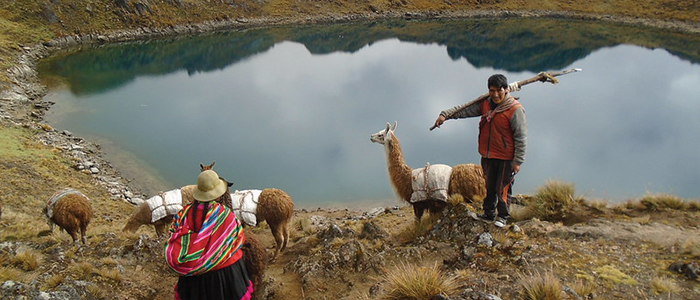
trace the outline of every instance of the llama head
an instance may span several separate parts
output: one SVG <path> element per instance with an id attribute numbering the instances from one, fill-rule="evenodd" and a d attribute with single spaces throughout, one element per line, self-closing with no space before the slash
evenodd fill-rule
<path id="1" fill-rule="evenodd" d="M 200 171 L 211 170 L 212 170 L 214 165 L 215 165 L 215 161 L 213 161 L 210 165 L 206 166 L 200 163 Z"/>
<path id="2" fill-rule="evenodd" d="M 392 139 L 392 135 L 395 130 L 397 126 L 397 122 L 395 121 L 396 122 L 392 125 L 387 122 L 386 127 L 386 128 L 372 135 L 371 135 L 370 139 L 372 142 L 381 144 L 386 146 L 390 143 Z"/>
<path id="3" fill-rule="evenodd" d="M 211 170 L 213 170 L 213 166 L 215 165 L 215 161 L 213 161 L 210 165 L 206 166 L 200 163 L 200 171 Z M 220 176 L 219 178 L 222 180 L 224 180 L 227 184 L 228 187 L 230 187 L 235 183 L 227 181 L 226 179 Z"/>

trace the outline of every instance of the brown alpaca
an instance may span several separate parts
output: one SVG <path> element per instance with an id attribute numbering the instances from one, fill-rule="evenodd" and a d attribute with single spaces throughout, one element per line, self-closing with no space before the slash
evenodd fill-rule
<path id="1" fill-rule="evenodd" d="M 122 231 L 127 232 L 135 232 L 143 225 L 153 225 L 157 236 L 164 236 L 166 232 L 166 228 L 170 225 L 173 219 L 173 215 L 169 215 L 159 220 L 152 222 L 152 212 L 148 204 L 144 202 L 139 205 L 137 211 L 131 217 L 127 222 Z"/>
<path id="2" fill-rule="evenodd" d="M 412 176 L 413 169 L 405 163 L 399 140 L 394 134 L 397 124 L 391 126 L 388 122 L 386 129 L 380 131 L 372 135 L 370 141 L 384 145 L 387 158 L 389 176 L 395 191 L 400 198 L 413 206 L 416 222 L 419 222 L 425 210 L 427 210 L 432 214 L 441 213 L 447 203 L 441 200 L 429 199 L 412 203 L 410 201 L 413 193 Z M 459 194 L 467 201 L 484 197 L 486 193 L 485 182 L 483 176 L 483 172 L 480 166 L 472 164 L 463 164 L 452 167 L 452 172 L 449 179 L 448 195 Z"/>
<path id="3" fill-rule="evenodd" d="M 274 261 L 279 253 L 285 250 L 289 239 L 289 224 L 293 215 L 294 205 L 292 198 L 287 193 L 282 190 L 274 188 L 270 188 L 261 190 L 258 200 L 256 211 L 254 212 L 257 220 L 257 224 L 247 224 L 255 226 L 266 220 L 270 228 L 276 243 L 274 255 L 269 260 Z M 200 164 L 201 171 L 213 169 L 215 162 L 207 166 Z M 231 203 L 223 203 L 236 212 L 241 210 L 235 208 L 241 205 L 234 205 Z"/>
<path id="4" fill-rule="evenodd" d="M 246 240 L 242 247 L 243 253 L 244 253 L 242 258 L 246 266 L 246 268 L 252 281 L 254 289 L 254 293 L 251 299 L 261 299 L 262 293 L 264 290 L 264 275 L 268 259 L 267 252 L 261 242 L 257 237 L 257 236 L 250 231 L 245 231 L 245 236 Z"/>
<path id="5" fill-rule="evenodd" d="M 259 225 L 262 220 L 267 222 L 275 239 L 276 245 L 275 252 L 271 259 L 273 262 L 280 252 L 285 250 L 289 239 L 289 224 L 293 216 L 294 204 L 292 198 L 285 192 L 279 189 L 271 188 L 263 189 L 258 199 L 258 203 L 256 215 Z"/>
<path id="6" fill-rule="evenodd" d="M 155 221 L 152 220 L 153 212 L 147 203 L 145 202 L 139 205 L 135 213 L 132 215 L 123 228 L 122 232 L 136 232 L 142 225 L 153 225 L 157 236 L 164 236 L 168 228 L 172 221 L 174 214 L 168 214 L 164 217 Z M 196 185 L 187 185 L 180 188 L 181 196 L 182 194 L 181 204 L 185 205 L 193 201 L 192 193 Z"/>
<path id="7" fill-rule="evenodd" d="M 86 232 L 88 224 L 90 223 L 93 212 L 88 197 L 76 190 L 70 189 L 64 189 L 54 194 L 49 200 L 43 210 L 44 215 L 49 219 L 50 230 L 53 231 L 55 224 L 70 234 L 74 243 L 78 242 L 78 231 L 80 231 L 81 240 L 83 244 L 86 244 Z"/>

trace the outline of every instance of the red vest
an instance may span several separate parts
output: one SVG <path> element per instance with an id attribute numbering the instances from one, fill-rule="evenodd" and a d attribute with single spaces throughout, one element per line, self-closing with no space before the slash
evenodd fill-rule
<path id="1" fill-rule="evenodd" d="M 513 160 L 515 151 L 514 146 L 514 142 L 513 131 L 510 125 L 510 120 L 517 109 L 522 106 L 516 99 L 513 104 L 508 110 L 495 114 L 489 122 L 487 116 L 491 110 L 490 105 L 490 100 L 488 99 L 481 102 L 481 106 L 482 116 L 479 125 L 479 152 L 482 157 L 504 160 Z"/>

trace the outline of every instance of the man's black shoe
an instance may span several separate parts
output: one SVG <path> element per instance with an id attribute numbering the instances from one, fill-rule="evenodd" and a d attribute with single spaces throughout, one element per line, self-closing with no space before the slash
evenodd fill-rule
<path id="1" fill-rule="evenodd" d="M 489 221 L 493 221 L 495 220 L 495 216 L 490 216 L 486 214 L 479 214 L 478 217 L 479 218 L 483 220 Z"/>

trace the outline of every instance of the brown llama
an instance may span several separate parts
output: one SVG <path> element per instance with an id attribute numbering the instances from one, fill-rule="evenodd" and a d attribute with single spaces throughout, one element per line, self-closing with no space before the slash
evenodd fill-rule
<path id="1" fill-rule="evenodd" d="M 124 232 L 136 232 L 142 225 L 153 225 L 157 236 L 164 236 L 168 227 L 171 223 L 174 215 L 181 209 L 183 205 L 187 204 L 193 201 L 192 193 L 196 185 L 187 185 L 179 189 L 171 190 L 152 197 L 139 205 L 135 212 L 126 223 L 122 230 Z M 156 207 L 152 204 L 162 201 L 164 204 L 166 195 L 174 197 L 179 197 L 177 205 L 170 203 L 168 207 L 163 205 Z M 160 215 L 155 211 L 160 208 Z"/>
<path id="2" fill-rule="evenodd" d="M 156 221 L 152 221 L 152 212 L 148 204 L 145 202 L 139 205 L 137 210 L 130 218 L 125 225 L 122 231 L 127 232 L 135 232 L 143 225 L 153 225 L 157 236 L 160 237 L 165 235 L 167 227 L 170 225 L 173 219 L 173 215 L 168 215 Z"/>
<path id="3" fill-rule="evenodd" d="M 410 202 L 414 192 L 413 185 L 413 174 L 414 170 L 409 166 L 405 162 L 399 140 L 394 134 L 397 124 L 391 125 L 388 122 L 386 128 L 370 136 L 370 140 L 375 143 L 383 144 L 387 156 L 388 172 L 393 187 L 398 196 L 403 200 L 412 205 L 414 212 L 416 222 L 419 222 L 425 210 L 427 210 L 432 214 L 440 214 L 447 204 L 445 200 L 432 198 L 421 201 Z M 486 193 L 485 182 L 483 175 L 483 171 L 480 166 L 473 164 L 463 164 L 452 167 L 449 182 L 445 183 L 447 190 L 447 195 L 461 194 L 465 201 L 470 201 L 474 199 L 483 199 Z"/>
<path id="4" fill-rule="evenodd" d="M 250 231 L 246 231 L 244 233 L 246 240 L 242 247 L 243 253 L 244 253 L 242 258 L 245 264 L 250 277 L 253 284 L 254 292 L 251 299 L 261 299 L 264 289 L 264 275 L 268 260 L 267 252 L 262 243 L 254 233 Z"/>
<path id="5" fill-rule="evenodd" d="M 283 190 L 274 188 L 269 188 L 261 190 L 252 190 L 236 191 L 232 194 L 232 198 L 238 199 L 229 203 L 223 203 L 235 212 L 237 216 L 245 225 L 256 226 L 263 221 L 267 222 L 275 240 L 275 252 L 270 259 L 271 262 L 275 260 L 277 256 L 280 252 L 285 250 L 289 239 L 289 226 L 293 215 L 294 205 L 292 198 Z M 254 197 L 248 197 L 252 202 L 252 209 L 249 211 L 243 209 L 245 197 L 236 197 L 241 194 L 257 195 L 257 199 Z M 246 223 L 247 218 L 241 216 L 246 213 L 250 213 L 254 215 L 256 222 Z M 201 171 L 213 169 L 215 162 L 207 166 L 200 164 Z"/>
<path id="6" fill-rule="evenodd" d="M 54 224 L 58 225 L 62 229 L 66 231 L 71 236 L 74 243 L 78 242 L 78 231 L 80 231 L 81 240 L 83 244 L 86 244 L 86 233 L 87 227 L 91 220 L 93 213 L 89 198 L 81 192 L 68 188 L 57 192 L 48 200 L 46 205 L 43 209 L 44 215 L 48 218 L 48 222 L 50 226 L 50 231 L 53 232 Z"/>

